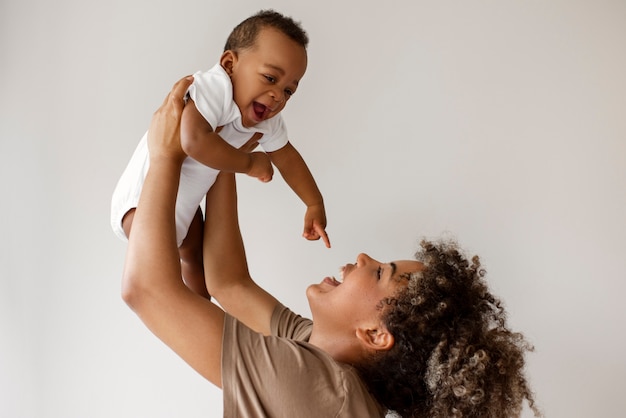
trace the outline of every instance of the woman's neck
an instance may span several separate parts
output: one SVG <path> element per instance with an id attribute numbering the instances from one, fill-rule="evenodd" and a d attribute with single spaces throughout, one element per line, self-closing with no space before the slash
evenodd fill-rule
<path id="1" fill-rule="evenodd" d="M 363 348 L 356 335 L 338 335 L 335 333 L 331 334 L 318 329 L 314 325 L 311 335 L 309 339 L 309 343 L 314 345 L 329 354 L 335 361 L 350 364 L 356 364 L 362 361 L 365 356 Z"/>

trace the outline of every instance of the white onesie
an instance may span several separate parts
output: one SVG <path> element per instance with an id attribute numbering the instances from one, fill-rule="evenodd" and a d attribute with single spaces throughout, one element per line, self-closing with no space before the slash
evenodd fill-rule
<path id="1" fill-rule="evenodd" d="M 221 126 L 220 136 L 233 147 L 238 148 L 245 144 L 255 132 L 264 134 L 258 142 L 266 152 L 276 151 L 286 145 L 288 141 L 286 127 L 280 114 L 262 122 L 249 129 L 242 125 L 240 111 L 233 99 L 232 84 L 230 78 L 220 65 L 216 64 L 211 70 L 194 74 L 194 81 L 188 90 L 188 95 L 195 103 L 198 110 L 214 129 Z M 216 179 L 219 171 L 204 165 L 188 156 L 183 162 L 176 205 L 176 222 L 177 242 L 180 247 L 187 234 L 189 226 L 202 200 Z M 146 132 L 134 152 L 113 193 L 111 207 L 111 224 L 114 231 L 121 239 L 128 240 L 122 228 L 122 219 L 130 209 L 136 208 L 149 164 Z"/>

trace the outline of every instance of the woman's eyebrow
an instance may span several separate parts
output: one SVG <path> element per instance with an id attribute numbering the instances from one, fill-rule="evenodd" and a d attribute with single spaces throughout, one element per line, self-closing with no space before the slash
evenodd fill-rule
<path id="1" fill-rule="evenodd" d="M 391 267 L 391 273 L 390 277 L 393 277 L 395 274 L 397 269 L 397 265 L 393 262 L 390 262 L 389 264 Z"/>

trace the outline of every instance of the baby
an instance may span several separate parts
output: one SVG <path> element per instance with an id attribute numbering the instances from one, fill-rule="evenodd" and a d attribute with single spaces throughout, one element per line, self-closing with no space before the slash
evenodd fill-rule
<path id="1" fill-rule="evenodd" d="M 305 31 L 292 19 L 272 10 L 264 10 L 250 17 L 234 28 L 228 39 L 218 64 L 207 71 L 194 74 L 194 82 L 188 90 L 181 125 L 181 144 L 188 157 L 183 163 L 176 205 L 176 230 L 183 275 L 186 285 L 197 293 L 209 297 L 205 284 L 202 260 L 203 220 L 199 205 L 221 171 L 244 173 L 265 182 L 270 181 L 273 175 L 272 163 L 278 168 L 285 181 L 306 205 L 303 236 L 310 240 L 323 239 L 325 246 L 331 248 L 326 230 L 326 217 L 323 199 L 314 179 L 300 154 L 288 140 L 285 124 L 280 113 L 296 90 L 306 70 L 308 37 Z M 149 163 L 146 133 L 140 142 L 113 193 L 111 209 L 111 221 L 114 232 L 122 239 L 127 239 L 131 231 L 132 221 Z M 251 152 L 259 143 L 265 152 Z"/>

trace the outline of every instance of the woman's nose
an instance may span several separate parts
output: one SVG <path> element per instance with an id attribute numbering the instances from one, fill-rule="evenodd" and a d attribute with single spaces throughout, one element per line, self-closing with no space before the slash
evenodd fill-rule
<path id="1" fill-rule="evenodd" d="M 364 253 L 359 253 L 357 257 L 357 265 L 362 265 L 366 264 L 373 259 Z"/>

